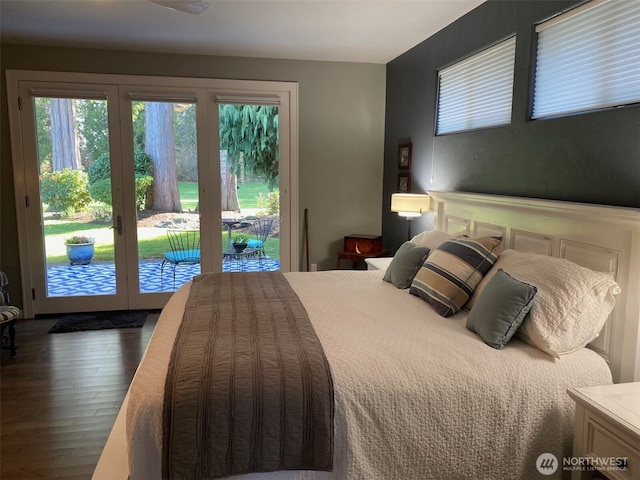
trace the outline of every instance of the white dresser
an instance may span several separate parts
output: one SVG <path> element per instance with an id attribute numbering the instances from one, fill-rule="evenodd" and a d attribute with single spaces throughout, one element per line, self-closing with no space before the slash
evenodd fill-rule
<path id="1" fill-rule="evenodd" d="M 367 265 L 367 270 L 386 270 L 390 263 L 393 257 L 377 257 L 373 258 L 366 258 L 365 261 Z"/>
<path id="2" fill-rule="evenodd" d="M 571 459 L 572 479 L 590 479 L 593 472 L 581 467 L 581 462 L 587 462 L 597 467 L 600 472 L 611 479 L 640 480 L 640 382 L 590 387 L 576 388 L 568 390 L 568 394 L 576 403 L 576 409 L 573 454 Z"/>

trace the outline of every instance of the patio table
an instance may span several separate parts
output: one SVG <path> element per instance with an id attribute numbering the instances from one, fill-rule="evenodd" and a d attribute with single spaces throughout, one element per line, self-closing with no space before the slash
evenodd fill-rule
<path id="1" fill-rule="evenodd" d="M 228 237 L 227 246 L 227 251 L 233 251 L 231 232 L 233 226 L 240 223 L 245 219 L 242 217 L 223 217 L 221 220 L 223 225 L 227 228 Z"/>
<path id="2" fill-rule="evenodd" d="M 232 246 L 231 248 L 224 252 L 223 253 L 223 263 L 226 261 L 230 261 L 234 260 L 240 267 L 240 271 L 245 270 L 242 268 L 246 260 L 256 258 L 259 253 L 258 249 L 250 248 L 246 248 L 241 252 L 235 251 Z"/>

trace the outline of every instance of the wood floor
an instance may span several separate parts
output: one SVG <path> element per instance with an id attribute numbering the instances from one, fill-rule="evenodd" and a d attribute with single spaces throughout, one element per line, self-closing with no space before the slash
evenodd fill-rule
<path id="1" fill-rule="evenodd" d="M 8 351 L 2 351 L 0 390 L 1 409 L 0 440 L 0 476 L 1 480 L 66 479 L 90 479 L 135 371 L 155 326 L 158 314 L 152 312 L 143 327 L 57 334 L 47 334 L 56 319 L 21 320 L 16 325 L 17 358 L 10 358 Z"/>

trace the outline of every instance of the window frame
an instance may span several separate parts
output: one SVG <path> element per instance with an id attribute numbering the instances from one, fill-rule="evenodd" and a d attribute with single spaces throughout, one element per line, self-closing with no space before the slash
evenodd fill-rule
<path id="1" fill-rule="evenodd" d="M 513 33 L 472 53 L 463 58 L 437 70 L 436 75 L 436 103 L 434 127 L 434 135 L 439 136 L 507 126 L 512 123 L 513 109 L 514 85 L 517 40 L 516 34 Z M 500 121 L 487 121 L 479 111 L 488 103 L 472 95 L 467 95 L 467 99 L 460 102 L 465 111 L 460 117 L 460 122 L 466 119 L 467 125 L 451 129 L 441 129 L 443 107 L 451 107 L 451 102 L 443 104 L 443 77 L 457 70 L 462 71 L 463 75 L 454 79 L 454 82 L 463 82 L 467 84 L 477 81 L 477 76 L 484 70 L 487 75 L 498 70 L 493 60 L 499 59 L 503 62 L 507 62 L 505 66 L 509 69 L 509 79 L 505 81 L 504 86 L 508 98 L 504 103 L 508 103 L 508 120 Z M 480 88 L 490 88 L 492 81 L 479 83 Z M 506 52 L 503 57 L 496 54 L 496 52 Z M 468 66 L 474 64 L 478 65 L 469 69 Z M 502 112 L 503 117 L 506 117 L 506 112 Z M 445 97 L 446 101 L 451 97 Z M 490 72 L 485 71 L 490 68 Z"/>
<path id="2" fill-rule="evenodd" d="M 549 86 L 540 87 L 540 32 L 548 31 L 567 21 L 574 21 L 578 17 L 606 5 L 622 5 L 609 0 L 590 0 L 574 8 L 559 13 L 536 24 L 534 34 L 534 48 L 532 54 L 532 73 L 530 79 L 531 84 L 530 89 L 529 116 L 530 120 L 540 120 L 564 117 L 638 105 L 640 101 L 640 88 L 633 99 L 617 100 L 612 96 L 607 99 L 578 106 L 563 107 L 558 101 L 559 98 L 566 98 L 560 93 L 549 92 Z M 591 83 L 590 92 L 597 92 L 598 84 L 602 85 L 602 78 L 608 78 L 607 71 L 598 70 L 598 79 Z M 549 99 L 543 99 L 543 105 L 538 112 L 536 108 L 541 102 L 536 96 L 553 94 L 556 99 L 555 104 L 547 106 Z M 586 45 L 593 50 L 597 50 L 597 39 L 592 31 L 588 31 L 585 35 L 590 37 L 594 40 Z M 585 23 L 583 18 L 583 23 L 577 26 L 586 30 L 590 25 L 590 21 Z M 574 49 L 579 40 L 571 44 Z M 606 46 L 604 40 L 600 39 L 601 44 Z M 606 42 L 610 46 L 615 40 Z M 573 84 L 571 90 L 575 91 L 575 84 Z M 593 62 L 595 68 L 598 64 Z M 640 80 L 636 83 L 640 86 Z M 632 5 L 634 1 L 627 4 Z M 629 74 L 629 78 L 634 76 Z M 543 88 L 542 92 L 538 88 Z M 551 110 L 554 105 L 555 109 Z M 609 18 L 605 16 L 601 18 Z"/>

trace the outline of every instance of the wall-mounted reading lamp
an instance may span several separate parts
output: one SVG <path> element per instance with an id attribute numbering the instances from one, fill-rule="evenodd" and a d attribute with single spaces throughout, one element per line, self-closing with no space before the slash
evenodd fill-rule
<path id="1" fill-rule="evenodd" d="M 399 193 L 395 194 L 392 194 L 391 203 L 391 212 L 397 212 L 399 216 L 406 217 L 408 222 L 408 235 L 407 240 L 410 240 L 411 236 L 411 221 L 414 217 L 418 217 L 430 210 L 430 196 L 426 194 L 406 194 Z"/>

